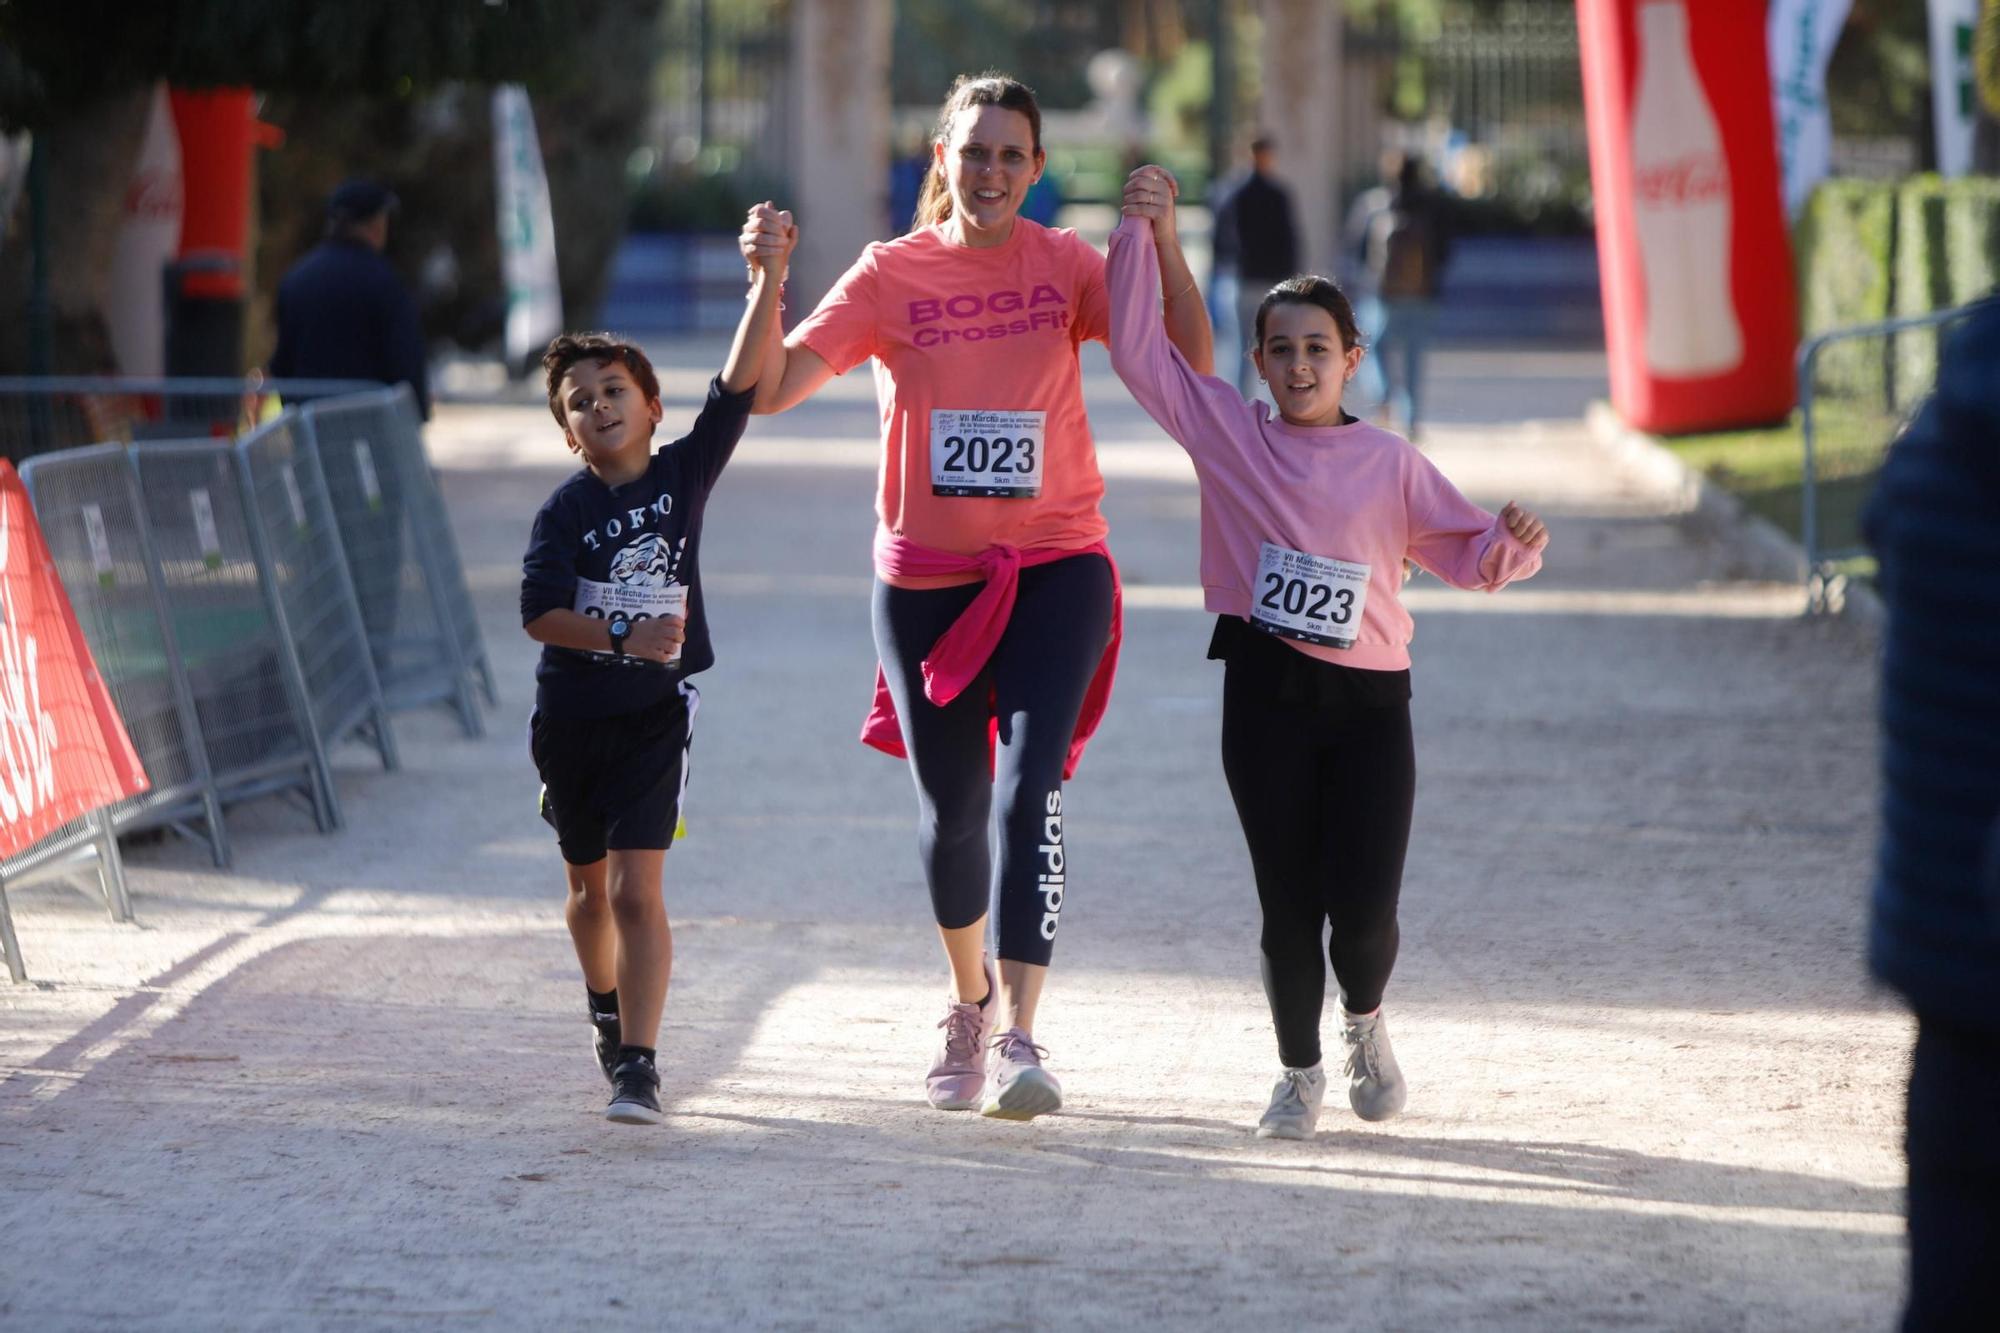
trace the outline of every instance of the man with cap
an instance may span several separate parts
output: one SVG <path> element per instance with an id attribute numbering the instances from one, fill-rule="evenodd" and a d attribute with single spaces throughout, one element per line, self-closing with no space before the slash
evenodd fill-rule
<path id="1" fill-rule="evenodd" d="M 424 341 L 414 302 L 384 255 L 390 216 L 398 204 L 395 195 L 378 182 L 356 178 L 342 183 L 329 198 L 325 238 L 287 272 L 279 286 L 276 311 L 277 343 L 268 368 L 273 377 L 363 379 L 411 385 L 424 419 L 430 418 L 430 403 Z"/>

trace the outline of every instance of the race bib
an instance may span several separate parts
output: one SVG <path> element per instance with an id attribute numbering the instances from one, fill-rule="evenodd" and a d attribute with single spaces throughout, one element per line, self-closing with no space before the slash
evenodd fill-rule
<path id="1" fill-rule="evenodd" d="M 931 414 L 930 449 L 933 495 L 953 497 L 1033 498 L 1039 495 L 1044 464 L 1044 411 L 933 410 Z"/>
<path id="2" fill-rule="evenodd" d="M 1261 545 L 1259 568 L 1253 599 L 1253 623 L 1267 632 L 1302 642 L 1341 649 L 1352 648 L 1361 622 L 1370 571 L 1369 565 L 1324 558 L 1267 543 Z"/>
<path id="3" fill-rule="evenodd" d="M 572 610 L 593 619 L 640 621 L 664 615 L 685 616 L 689 589 L 684 584 L 642 585 L 599 582 L 579 577 Z M 595 655 L 606 657 L 616 656 L 608 649 L 592 649 Z M 679 650 L 670 660 L 678 660 Z"/>

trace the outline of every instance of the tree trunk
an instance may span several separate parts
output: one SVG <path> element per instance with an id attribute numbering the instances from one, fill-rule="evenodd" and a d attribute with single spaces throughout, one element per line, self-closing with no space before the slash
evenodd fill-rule
<path id="1" fill-rule="evenodd" d="M 125 196 L 152 109 L 152 87 L 144 86 L 77 110 L 59 124 L 36 135 L 33 152 L 48 154 L 47 257 L 53 338 L 53 370 L 59 374 L 110 373 L 116 367 L 102 310 L 112 256 L 123 220 Z M 24 374 L 28 364 L 27 320 L 32 280 L 31 201 L 24 189 L 0 252 L 0 308 L 12 314 L 0 323 L 0 370 Z"/>

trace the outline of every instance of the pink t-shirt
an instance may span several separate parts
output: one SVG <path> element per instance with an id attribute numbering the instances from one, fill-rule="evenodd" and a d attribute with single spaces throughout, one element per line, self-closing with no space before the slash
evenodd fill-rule
<path id="1" fill-rule="evenodd" d="M 1206 609 L 1255 621 L 1259 606 L 1277 602 L 1264 548 L 1367 567 L 1356 641 L 1347 649 L 1285 639 L 1290 647 L 1326 661 L 1368 670 L 1407 669 L 1414 622 L 1400 600 L 1405 557 L 1457 588 L 1493 590 L 1538 571 L 1542 556 L 1521 544 L 1495 515 L 1469 502 L 1423 453 L 1401 437 L 1366 422 L 1305 428 L 1284 422 L 1265 403 L 1250 404 L 1226 381 L 1196 373 L 1167 339 L 1161 312 L 1155 245 L 1149 223 L 1128 216 L 1110 238 L 1112 365 L 1138 402 L 1192 457 L 1201 491 L 1201 573 Z"/>
<path id="2" fill-rule="evenodd" d="M 1099 509 L 1103 489 L 1083 401 L 1077 350 L 1083 339 L 1105 339 L 1109 326 L 1103 258 L 1070 230 L 1052 230 L 1018 217 L 1006 243 L 981 249 L 955 244 L 935 225 L 866 249 L 790 339 L 819 355 L 839 374 L 873 356 L 884 443 L 879 479 L 877 549 L 897 535 L 931 548 L 971 556 L 998 542 L 1026 549 L 1081 549 L 1102 541 L 1109 531 Z M 934 493 L 940 474 L 948 485 L 968 475 L 980 488 L 1016 487 L 1031 477 L 1039 492 L 1029 498 Z M 878 573 L 895 587 L 936 587 L 977 581 L 977 576 L 893 577 L 877 560 Z"/>

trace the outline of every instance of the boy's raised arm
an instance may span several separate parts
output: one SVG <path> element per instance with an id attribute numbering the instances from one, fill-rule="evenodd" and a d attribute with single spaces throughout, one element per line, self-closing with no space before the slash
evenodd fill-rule
<path id="1" fill-rule="evenodd" d="M 796 229 L 787 213 L 778 213 L 767 204 L 760 207 L 771 214 L 766 225 L 760 227 L 754 246 L 745 249 L 751 272 L 751 284 L 746 309 L 722 372 L 723 387 L 731 393 L 741 393 L 755 386 L 762 390 L 783 377 L 782 349 L 782 325 L 779 314 L 782 285 L 791 252 L 796 243 Z M 761 221 L 758 210 L 752 210 L 752 222 Z M 760 400 L 768 397 L 768 391 L 759 393 Z M 774 345 L 781 356 L 771 355 Z"/>

